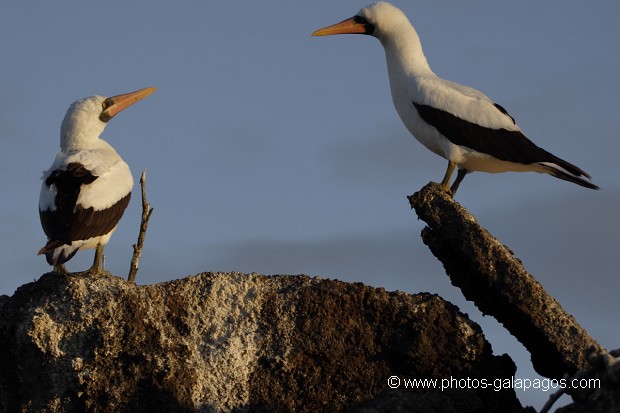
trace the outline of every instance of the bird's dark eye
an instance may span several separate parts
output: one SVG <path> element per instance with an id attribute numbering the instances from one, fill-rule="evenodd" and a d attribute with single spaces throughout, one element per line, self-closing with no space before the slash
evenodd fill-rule
<path id="1" fill-rule="evenodd" d="M 110 120 L 112 116 L 107 112 L 106 111 L 113 103 L 111 99 L 107 98 L 109 99 L 104 100 L 101 105 L 102 107 L 102 111 L 99 117 L 99 118 L 102 122 L 106 123 Z"/>
<path id="2" fill-rule="evenodd" d="M 364 26 L 365 30 L 364 34 L 371 35 L 373 35 L 375 29 L 373 24 L 372 24 L 364 17 L 355 15 L 353 19 L 355 23 L 359 24 Z"/>

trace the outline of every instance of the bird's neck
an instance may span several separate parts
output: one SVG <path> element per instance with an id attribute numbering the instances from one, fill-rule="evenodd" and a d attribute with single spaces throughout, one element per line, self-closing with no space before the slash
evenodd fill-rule
<path id="1" fill-rule="evenodd" d="M 391 80 L 402 77 L 429 75 L 433 73 L 423 52 L 422 46 L 418 35 L 414 28 L 408 23 L 400 27 L 389 36 L 381 40 L 385 51 L 389 75 Z"/>
<path id="2" fill-rule="evenodd" d="M 62 152 L 67 153 L 85 150 L 92 150 L 101 149 L 109 146 L 106 142 L 99 138 L 99 136 L 86 136 L 82 134 L 69 134 L 61 137 L 60 147 Z"/>
<path id="3" fill-rule="evenodd" d="M 99 138 L 105 128 L 105 124 L 101 122 L 83 122 L 62 123 L 61 132 L 60 147 L 63 152 L 98 149 L 101 146 L 103 141 Z"/>

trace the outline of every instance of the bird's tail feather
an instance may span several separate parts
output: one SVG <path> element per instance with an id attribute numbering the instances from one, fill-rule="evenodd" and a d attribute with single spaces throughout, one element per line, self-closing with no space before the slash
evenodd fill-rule
<path id="1" fill-rule="evenodd" d="M 579 168 L 569 163 L 558 158 L 563 163 L 561 164 L 553 162 L 539 162 L 538 164 L 544 167 L 546 172 L 555 177 L 563 180 L 571 182 L 586 188 L 598 190 L 600 188 L 590 182 L 591 176 Z"/>
<path id="2" fill-rule="evenodd" d="M 48 264 L 54 266 L 61 264 L 63 264 L 72 258 L 76 254 L 80 247 L 73 247 L 61 241 L 55 240 L 50 240 L 45 246 L 38 251 L 37 255 L 45 254 Z"/>

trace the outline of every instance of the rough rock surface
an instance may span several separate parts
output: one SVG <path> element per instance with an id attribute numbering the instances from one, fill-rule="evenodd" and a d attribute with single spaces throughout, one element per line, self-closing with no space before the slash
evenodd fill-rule
<path id="1" fill-rule="evenodd" d="M 516 367 L 507 356 L 494 356 L 479 327 L 454 306 L 431 293 L 412 295 L 360 285 L 303 276 L 267 276 L 235 273 L 207 273 L 157 285 L 139 286 L 111 276 L 65 277 L 50 273 L 18 289 L 12 297 L 0 297 L 0 412 L 230 412 L 258 411 L 337 412 L 349 409 L 366 412 L 392 411 L 463 412 L 512 411 L 521 407 L 512 389 L 495 391 L 491 388 L 413 391 L 404 389 L 404 379 L 511 378 Z M 395 375 L 402 380 L 398 390 L 388 388 L 388 377 Z"/>
<path id="2" fill-rule="evenodd" d="M 597 352 L 606 352 L 561 306 L 523 266 L 510 250 L 477 223 L 474 217 L 436 184 L 429 184 L 408 199 L 420 218 L 429 225 L 422 231 L 423 241 L 443 264 L 446 272 L 455 286 L 459 287 L 467 299 L 474 302 L 483 313 L 492 315 L 527 348 L 531 355 L 534 369 L 543 376 L 560 379 L 566 374 L 571 375 L 588 366 L 586 354 L 593 349 Z"/>

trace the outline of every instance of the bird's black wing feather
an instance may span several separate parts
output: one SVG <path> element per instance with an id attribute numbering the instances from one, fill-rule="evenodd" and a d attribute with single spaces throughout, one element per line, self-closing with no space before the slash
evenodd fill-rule
<path id="1" fill-rule="evenodd" d="M 50 186 L 55 185 L 56 189 L 55 203 L 56 209 L 39 211 L 43 228 L 49 240 L 48 244 L 52 250 L 52 241 L 59 241 L 67 245 L 76 240 L 85 240 L 90 238 L 107 234 L 116 226 L 129 203 L 131 193 L 129 193 L 115 204 L 103 210 L 96 210 L 92 207 L 84 208 L 76 202 L 84 185 L 90 185 L 98 178 L 82 165 L 78 163 L 69 163 L 66 169 L 58 169 L 52 172 L 45 181 L 45 185 Z"/>
<path id="2" fill-rule="evenodd" d="M 542 162 L 547 162 L 556 164 L 575 176 L 581 176 L 590 177 L 583 170 L 537 146 L 520 131 L 510 131 L 502 128 L 496 129 L 484 127 L 460 118 L 446 111 L 430 106 L 411 102 L 423 120 L 434 127 L 444 136 L 454 144 L 463 146 L 494 157 L 500 160 L 524 164 L 530 164 Z M 495 104 L 497 109 L 514 120 L 501 105 Z"/>

